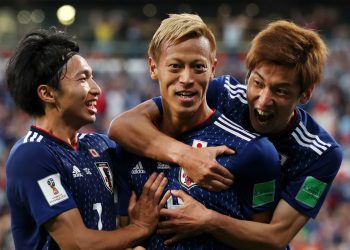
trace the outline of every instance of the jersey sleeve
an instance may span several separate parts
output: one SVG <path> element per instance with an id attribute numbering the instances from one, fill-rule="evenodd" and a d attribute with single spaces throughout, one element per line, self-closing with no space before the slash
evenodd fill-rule
<path id="1" fill-rule="evenodd" d="M 289 179 L 288 175 L 282 178 L 287 180 L 283 180 L 283 183 L 286 183 L 281 194 L 282 198 L 288 202 L 294 208 L 308 217 L 315 218 L 319 211 L 330 189 L 331 185 L 337 174 L 342 161 L 342 151 L 338 145 L 330 149 L 317 160 L 294 179 Z"/>
<path id="2" fill-rule="evenodd" d="M 117 150 L 116 156 L 117 168 L 117 179 L 116 177 L 117 191 L 118 200 L 119 214 L 121 216 L 128 216 L 128 212 L 129 198 L 130 200 L 132 190 L 130 184 L 130 180 L 129 176 L 130 166 L 129 160 L 131 157 L 130 153 L 129 153 L 122 148 L 120 146 Z"/>
<path id="3" fill-rule="evenodd" d="M 162 101 L 162 97 L 160 96 L 156 96 L 158 97 L 153 97 L 152 100 L 154 101 L 157 106 L 159 110 L 161 115 L 163 115 L 163 110 Z"/>
<path id="4" fill-rule="evenodd" d="M 247 103 L 246 96 L 246 85 L 242 84 L 236 79 L 228 75 L 224 75 L 216 78 L 211 81 L 208 87 L 207 94 L 207 101 L 210 108 L 218 110 L 219 112 L 223 114 L 230 119 L 235 121 L 237 119 L 234 119 L 237 114 L 237 112 L 242 113 L 241 107 L 245 107 Z"/>
<path id="5" fill-rule="evenodd" d="M 20 146 L 15 151 L 11 153 L 7 163 L 7 192 L 10 203 L 17 204 L 17 207 L 22 207 L 28 211 L 33 217 L 37 224 L 41 225 L 50 219 L 68 210 L 77 207 L 70 189 L 67 184 L 65 176 L 59 171 L 57 167 L 60 163 L 56 159 L 47 147 L 39 143 L 28 143 Z"/>
<path id="6" fill-rule="evenodd" d="M 260 137 L 248 144 L 244 154 L 240 154 L 240 160 L 236 167 L 235 180 L 235 184 L 237 188 L 238 195 L 242 203 L 242 211 L 245 216 L 249 217 L 253 214 L 270 210 L 274 208 L 278 202 L 280 197 L 280 167 L 278 154 L 272 143 L 264 137 Z"/>

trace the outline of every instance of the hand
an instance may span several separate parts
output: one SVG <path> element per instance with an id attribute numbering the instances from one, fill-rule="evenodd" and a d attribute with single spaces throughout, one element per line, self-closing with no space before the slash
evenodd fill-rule
<path id="1" fill-rule="evenodd" d="M 165 178 L 163 173 L 158 174 L 153 173 L 149 178 L 145 184 L 141 195 L 138 201 L 136 203 L 136 195 L 133 191 L 129 204 L 128 211 L 130 219 L 130 223 L 145 231 L 145 235 L 149 235 L 153 232 L 157 225 L 159 217 L 159 212 L 162 207 L 166 204 L 160 201 L 162 194 L 167 183 L 167 179 Z"/>
<path id="2" fill-rule="evenodd" d="M 187 174 L 193 181 L 199 185 L 212 191 L 219 191 L 224 190 L 230 187 L 233 183 L 234 176 L 232 174 L 229 170 L 219 164 L 216 160 L 217 156 L 223 154 L 235 154 L 234 150 L 231 149 L 226 146 L 216 146 L 218 147 L 196 148 L 187 148 L 187 150 L 183 152 L 182 156 L 178 163 L 184 169 Z"/>
<path id="3" fill-rule="evenodd" d="M 200 234 L 206 231 L 206 228 L 209 223 L 211 216 L 211 210 L 208 209 L 203 205 L 181 190 L 172 190 L 171 193 L 182 200 L 183 204 L 173 209 L 166 209 L 164 208 L 160 210 L 160 216 L 168 218 L 167 220 L 159 222 L 158 227 L 157 233 L 162 234 L 173 234 L 173 236 L 164 242 L 165 245 L 169 245 L 174 243 L 182 239 L 195 236 Z M 167 194 L 162 198 L 162 203 L 166 203 L 166 200 L 169 198 L 170 194 L 168 191 Z"/>

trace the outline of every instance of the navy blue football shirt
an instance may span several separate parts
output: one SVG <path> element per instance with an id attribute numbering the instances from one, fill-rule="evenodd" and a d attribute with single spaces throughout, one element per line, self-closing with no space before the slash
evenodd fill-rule
<path id="1" fill-rule="evenodd" d="M 117 187 L 120 204 L 120 214 L 126 216 L 129 198 L 133 189 L 139 197 L 145 183 L 152 172 L 164 172 L 168 180 L 167 190 L 181 189 L 209 208 L 226 215 L 241 219 L 251 219 L 251 214 L 273 209 L 278 200 L 280 171 L 278 154 L 271 142 L 265 137 L 249 132 L 216 111 L 208 120 L 178 137 L 177 139 L 194 147 L 202 147 L 224 145 L 234 149 L 236 153 L 232 155 L 222 155 L 217 158 L 218 162 L 231 171 L 235 176 L 235 184 L 227 190 L 219 192 L 211 192 L 199 186 L 191 180 L 183 169 L 178 166 L 141 157 L 122 151 L 118 155 L 118 172 Z M 172 245 L 171 249 L 232 249 L 210 236 L 205 234 L 184 240 Z M 148 241 L 148 249 L 169 249 L 164 244 L 165 237 L 155 233 Z M 166 204 L 168 208 L 182 204 L 176 197 L 171 197 Z"/>
<path id="2" fill-rule="evenodd" d="M 44 228 L 45 222 L 66 211 L 73 208 L 78 208 L 85 224 L 89 229 L 104 230 L 111 230 L 116 229 L 116 206 L 114 200 L 114 193 L 113 167 L 115 156 L 116 144 L 103 135 L 95 134 L 78 134 L 79 142 L 76 149 L 50 134 L 36 127 L 32 127 L 26 136 L 18 141 L 12 149 L 7 162 L 7 194 L 11 211 L 12 229 L 16 249 L 60 249 Z"/>
<path id="3" fill-rule="evenodd" d="M 342 151 L 340 147 L 332 137 L 305 111 L 298 106 L 295 112 L 295 119 L 289 130 L 277 138 L 271 137 L 269 138 L 276 148 L 281 158 L 281 169 L 282 177 L 281 196 L 288 204 L 303 214 L 309 217 L 315 218 L 319 211 L 323 203 L 333 181 L 340 167 L 342 159 Z M 248 108 L 246 94 L 246 85 L 241 84 L 235 79 L 227 75 L 214 79 L 209 85 L 207 95 L 207 100 L 210 107 L 215 108 L 224 114 L 231 120 L 250 130 Z"/>

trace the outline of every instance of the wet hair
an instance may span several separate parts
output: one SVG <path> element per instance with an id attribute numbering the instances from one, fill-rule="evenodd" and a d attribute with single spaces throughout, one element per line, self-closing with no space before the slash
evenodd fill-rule
<path id="1" fill-rule="evenodd" d="M 74 38 L 54 27 L 48 29 L 42 29 L 26 34 L 19 43 L 8 63 L 6 71 L 6 78 L 9 91 L 18 107 L 30 115 L 35 117 L 39 117 L 45 114 L 44 106 L 38 96 L 37 91 L 38 85 L 45 84 L 55 89 L 60 89 L 59 83 L 67 62 L 71 57 L 79 52 L 79 47 Z"/>
<path id="2" fill-rule="evenodd" d="M 204 36 L 208 39 L 211 47 L 211 60 L 214 60 L 216 56 L 216 42 L 215 37 L 212 32 L 209 28 L 198 15 L 192 14 L 185 13 L 181 14 L 169 14 L 169 17 L 163 20 L 158 28 L 149 44 L 148 55 L 154 59 L 157 62 L 159 59 L 161 51 L 164 45 L 177 44 L 183 41 L 188 39 L 193 38 Z"/>
<path id="3" fill-rule="evenodd" d="M 257 34 L 257 35 L 253 40 L 249 51 L 246 58 L 246 65 L 250 73 L 255 68 L 261 64 L 270 63 L 287 67 L 295 70 L 301 89 L 301 94 L 313 84 L 318 84 L 321 82 L 328 51 L 324 42 L 318 33 L 312 30 L 298 26 L 292 22 L 284 20 L 280 20 L 269 23 L 267 27 Z"/>

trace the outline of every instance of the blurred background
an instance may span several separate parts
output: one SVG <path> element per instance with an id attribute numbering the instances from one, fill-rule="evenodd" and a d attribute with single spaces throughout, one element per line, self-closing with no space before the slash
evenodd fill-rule
<path id="1" fill-rule="evenodd" d="M 160 22 L 167 14 L 186 12 L 199 14 L 214 32 L 218 41 L 218 66 L 217 75 L 231 74 L 243 82 L 245 74 L 244 58 L 251 39 L 267 22 L 282 18 L 292 20 L 298 24 L 318 30 L 328 45 L 330 50 L 324 78 L 320 87 L 314 92 L 312 100 L 305 107 L 322 126 L 332 134 L 343 147 L 345 157 L 339 173 L 325 203 L 316 220 L 311 220 L 294 239 L 291 245 L 294 250 L 350 250 L 350 75 L 350 0 L 321 1 L 277 0 L 253 1 L 234 0 L 228 1 L 183 0 L 169 1 L 103 0 L 64 1 L 42 0 L 0 0 L 0 250 L 14 249 L 10 231 L 9 211 L 5 195 L 6 179 L 5 167 L 8 154 L 14 142 L 24 135 L 32 122 L 30 118 L 16 108 L 7 91 L 4 73 L 7 61 L 18 41 L 26 33 L 40 27 L 46 28 L 53 25 L 69 32 L 77 37 L 81 47 L 81 52 L 88 60 L 94 71 L 95 79 L 104 91 L 98 102 L 99 116 L 96 124 L 83 128 L 84 132 L 96 131 L 104 133 L 113 117 L 147 99 L 159 94 L 157 84 L 150 79 L 147 66 L 147 45 Z"/>

